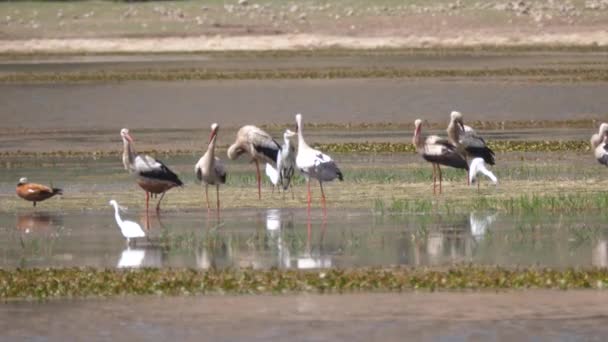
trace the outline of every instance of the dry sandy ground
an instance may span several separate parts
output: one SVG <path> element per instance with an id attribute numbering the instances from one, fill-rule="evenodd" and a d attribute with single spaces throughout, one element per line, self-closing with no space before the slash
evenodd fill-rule
<path id="1" fill-rule="evenodd" d="M 49 3 L 44 6 L 23 2 L 0 4 L 0 13 L 7 14 L 0 17 L 0 53 L 37 52 L 140 52 L 145 51 L 166 52 L 189 51 L 305 49 L 334 47 L 355 48 L 497 45 L 502 46 L 531 45 L 608 45 L 608 0 L 568 1 L 480 1 L 468 0 L 446 1 L 440 0 L 395 2 L 391 1 L 362 2 L 343 0 L 334 0 L 320 3 L 304 1 L 241 0 L 232 2 L 198 1 L 128 3 L 111 2 Z"/>
<path id="2" fill-rule="evenodd" d="M 527 292 L 477 293 L 422 293 L 323 295 L 170 297 L 161 298 L 147 297 L 94 300 L 51 301 L 47 303 L 15 302 L 0 306 L 0 314 L 5 317 L 0 323 L 4 339 L 12 340 L 25 339 L 63 340 L 68 337 L 77 340 L 170 340 L 257 341 L 280 340 L 305 341 L 343 340 L 354 341 L 402 341 L 406 335 L 408 340 L 528 340 L 532 336 L 538 341 L 571 340 L 602 341 L 608 329 L 605 307 L 608 302 L 608 293 L 601 291 L 532 291 Z"/>

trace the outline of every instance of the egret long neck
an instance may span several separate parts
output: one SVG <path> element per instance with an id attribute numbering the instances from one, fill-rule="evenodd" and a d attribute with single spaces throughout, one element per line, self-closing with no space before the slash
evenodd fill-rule
<path id="1" fill-rule="evenodd" d="M 119 210 L 117 205 L 113 205 L 115 210 L 115 218 L 117 222 L 119 225 L 119 226 L 121 225 L 123 221 L 120 216 L 119 214 Z"/>

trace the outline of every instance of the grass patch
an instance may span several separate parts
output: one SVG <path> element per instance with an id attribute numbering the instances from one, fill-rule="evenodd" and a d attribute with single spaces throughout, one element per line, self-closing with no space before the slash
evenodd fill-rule
<path id="1" fill-rule="evenodd" d="M 100 270 L 89 268 L 0 270 L 0 299 L 35 299 L 39 300 L 70 297 L 105 297 L 131 295 L 159 295 L 244 294 L 321 293 L 338 293 L 368 291 L 394 292 L 415 290 L 502 289 L 601 289 L 608 283 L 608 269 L 577 269 L 555 270 L 546 268 L 514 269 L 495 267 L 458 266 L 444 270 L 417 268 L 369 268 L 346 270 L 339 269 L 310 271 L 284 270 L 273 269 L 266 271 L 248 269 L 240 270 L 215 270 L 203 271 L 185 269 Z"/>
<path id="2" fill-rule="evenodd" d="M 263 70 L 239 70 L 235 71 L 193 68 L 195 69 L 162 69 L 111 71 L 106 70 L 75 72 L 35 72 L 9 73 L 0 75 L 0 82 L 9 83 L 38 82 L 110 82 L 133 81 L 182 81 L 205 80 L 245 80 L 300 79 L 335 79 L 358 78 L 465 78 L 470 79 L 491 77 L 504 78 L 516 78 L 520 82 L 522 77 L 527 81 L 560 82 L 608 81 L 608 69 L 602 68 L 511 68 L 489 69 L 421 69 L 375 68 L 299 68 Z"/>

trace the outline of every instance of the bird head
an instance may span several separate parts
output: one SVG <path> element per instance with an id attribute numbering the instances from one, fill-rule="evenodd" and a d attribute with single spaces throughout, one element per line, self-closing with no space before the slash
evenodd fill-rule
<path id="1" fill-rule="evenodd" d="M 219 125 L 217 123 L 213 123 L 211 126 L 211 130 L 209 138 L 209 143 L 211 143 L 213 139 L 217 136 L 218 128 L 219 130 Z"/>
<path id="2" fill-rule="evenodd" d="M 604 135 L 608 134 L 608 123 L 602 123 L 599 128 L 599 135 Z"/>
<path id="3" fill-rule="evenodd" d="M 288 139 L 296 135 L 296 133 L 288 129 L 286 129 L 286 131 L 284 133 L 284 138 L 287 139 Z"/>
<path id="4" fill-rule="evenodd" d="M 451 120 L 459 125 L 462 130 L 464 131 L 464 126 L 463 117 L 461 113 L 457 111 L 452 111 L 451 114 Z"/>
<path id="5" fill-rule="evenodd" d="M 117 206 L 117 202 L 116 201 L 112 199 L 112 200 L 109 201 L 109 205 L 113 206 Z"/>
<path id="6" fill-rule="evenodd" d="M 129 133 L 129 129 L 125 128 L 123 128 L 122 130 L 121 128 L 120 134 L 122 138 L 128 140 L 129 142 L 133 142 L 133 140 Z"/>
<path id="7" fill-rule="evenodd" d="M 19 181 L 18 185 L 20 185 L 28 183 L 28 179 L 25 177 L 21 177 Z"/>

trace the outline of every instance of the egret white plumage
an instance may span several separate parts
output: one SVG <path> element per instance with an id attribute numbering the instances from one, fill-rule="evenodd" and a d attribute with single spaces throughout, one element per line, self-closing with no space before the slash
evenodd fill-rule
<path id="1" fill-rule="evenodd" d="M 478 157 L 471 160 L 469 167 L 469 180 L 470 184 L 474 184 L 477 180 L 477 187 L 479 192 L 479 182 L 476 177 L 481 173 L 487 177 L 496 185 L 498 181 L 497 177 L 490 171 L 487 169 L 483 158 Z"/>
<path id="2" fill-rule="evenodd" d="M 469 170 L 468 164 L 462 155 L 458 153 L 455 146 L 448 141 L 448 139 L 433 135 L 429 136 L 425 139 L 422 139 L 421 133 L 422 125 L 422 119 L 415 119 L 415 129 L 413 139 L 413 143 L 415 146 L 418 153 L 427 161 L 433 164 L 433 193 L 436 193 L 436 188 L 437 172 L 439 177 L 439 192 L 441 195 L 442 189 L 442 174 L 440 165 L 448 166 L 461 169 Z"/>
<path id="3" fill-rule="evenodd" d="M 272 164 L 270 166 L 276 166 L 278 154 L 281 148 L 277 141 L 272 138 L 269 134 L 257 127 L 252 125 L 247 125 L 240 128 L 236 135 L 236 140 L 229 148 L 227 152 L 228 157 L 232 160 L 236 159 L 245 153 L 249 154 L 256 166 L 256 175 L 258 186 L 258 196 L 261 200 L 261 176 L 259 166 L 260 162 Z"/>
<path id="4" fill-rule="evenodd" d="M 600 126 L 598 133 L 592 135 L 590 140 L 591 146 L 594 152 L 595 157 L 600 164 L 608 166 L 608 146 L 607 142 L 608 132 L 608 124 L 603 122 Z"/>
<path id="5" fill-rule="evenodd" d="M 120 216 L 119 212 L 119 208 L 121 208 L 115 200 L 110 200 L 109 204 L 113 206 L 115 211 L 115 219 L 120 229 L 122 234 L 126 238 L 127 245 L 130 244 L 131 239 L 139 238 L 141 237 L 145 237 L 145 233 L 140 226 L 140 225 L 135 222 L 131 221 L 124 221 Z"/>
<path id="6" fill-rule="evenodd" d="M 324 213 L 326 213 L 326 200 L 323 188 L 322 183 L 327 181 L 331 181 L 337 178 L 343 182 L 343 174 L 331 157 L 317 150 L 312 148 L 305 142 L 302 131 L 302 114 L 296 114 L 296 132 L 298 135 L 298 146 L 296 158 L 296 165 L 306 179 L 307 185 L 307 195 L 308 209 L 310 212 L 311 201 L 310 178 L 314 178 L 319 181 L 322 197 L 322 201 Z"/>
<path id="7" fill-rule="evenodd" d="M 205 153 L 195 165 L 195 174 L 198 180 L 204 183 L 205 187 L 205 195 L 207 208 L 210 209 L 208 194 L 208 185 L 216 185 L 217 210 L 219 213 L 220 206 L 219 188 L 220 184 L 225 184 L 227 174 L 224 166 L 222 162 L 215 154 L 215 149 L 219 127 L 218 123 L 213 123 L 211 126 L 211 132 L 209 138 L 208 147 Z"/>
<path id="8" fill-rule="evenodd" d="M 131 137 L 127 128 L 123 128 L 120 133 L 123 141 L 123 151 L 122 160 L 125 169 L 136 176 L 136 182 L 146 193 L 146 211 L 148 211 L 150 194 L 156 195 L 162 194 L 156 206 L 156 212 L 160 211 L 160 204 L 166 192 L 173 187 L 182 186 L 183 184 L 179 177 L 164 164 L 160 161 L 150 156 L 146 155 L 137 154 L 132 146 L 133 138 Z"/>

